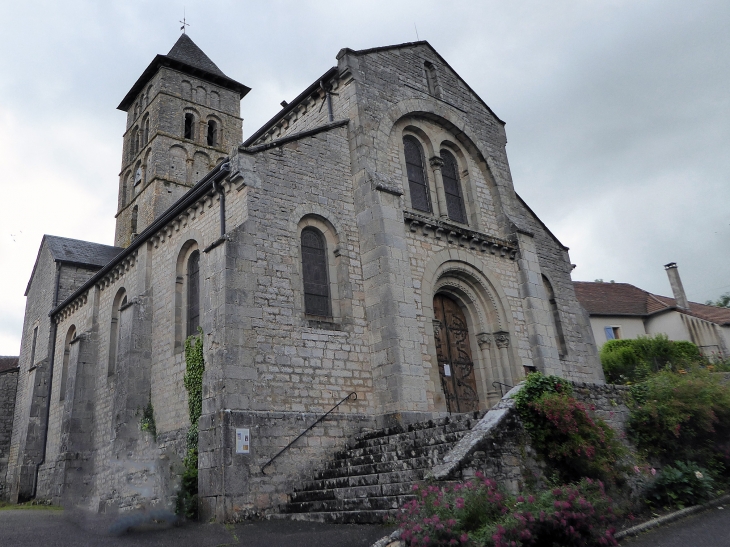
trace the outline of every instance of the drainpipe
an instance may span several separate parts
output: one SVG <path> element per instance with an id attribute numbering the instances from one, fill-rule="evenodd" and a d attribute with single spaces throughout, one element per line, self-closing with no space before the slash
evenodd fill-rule
<path id="1" fill-rule="evenodd" d="M 213 180 L 213 190 L 219 193 L 220 203 L 219 211 L 220 225 L 220 237 L 223 238 L 226 232 L 225 211 L 225 191 L 219 179 L 215 178 Z M 228 162 L 220 167 L 220 172 L 230 173 L 230 163 Z"/>
<path id="2" fill-rule="evenodd" d="M 45 418 L 43 434 L 42 452 L 40 461 L 35 466 L 33 486 L 31 495 L 31 499 L 35 499 L 37 494 L 37 489 L 39 470 L 40 466 L 44 464 L 46 459 L 50 412 L 53 378 L 55 349 L 56 345 L 57 325 L 52 316 L 50 331 L 51 331 L 48 380 L 48 393 L 45 408 Z M 60 281 L 61 266 L 59 262 L 56 262 L 56 271 L 53 304 L 52 310 L 58 305 L 58 297 Z"/>
<path id="3" fill-rule="evenodd" d="M 320 88 L 324 91 L 326 99 L 328 110 L 328 119 L 330 123 L 334 121 L 333 109 L 332 102 L 332 93 L 327 89 L 325 85 L 324 80 L 320 80 Z"/>

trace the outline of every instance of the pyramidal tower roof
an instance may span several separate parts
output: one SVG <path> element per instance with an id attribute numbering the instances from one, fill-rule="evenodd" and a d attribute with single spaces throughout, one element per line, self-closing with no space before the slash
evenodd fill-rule
<path id="1" fill-rule="evenodd" d="M 182 34 L 173 46 L 167 55 L 157 55 L 129 91 L 117 108 L 122 111 L 126 111 L 150 79 L 156 74 L 160 67 L 165 66 L 208 81 L 234 91 L 238 91 L 242 98 L 249 92 L 250 88 L 226 76 L 210 58 L 199 48 L 187 34 Z"/>

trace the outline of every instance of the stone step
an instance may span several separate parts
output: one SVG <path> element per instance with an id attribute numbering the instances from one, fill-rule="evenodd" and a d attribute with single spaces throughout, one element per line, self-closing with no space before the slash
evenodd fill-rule
<path id="1" fill-rule="evenodd" d="M 314 490 L 320 490 L 361 486 L 370 486 L 380 484 L 403 483 L 412 484 L 415 482 L 422 481 L 425 477 L 426 473 L 426 469 L 416 469 L 389 473 L 369 474 L 326 479 L 309 481 L 300 489 L 295 492 Z"/>
<path id="2" fill-rule="evenodd" d="M 450 433 L 460 431 L 468 431 L 478 421 L 470 419 L 464 421 L 452 422 L 438 426 L 426 427 L 409 431 L 400 431 L 396 433 L 385 434 L 372 438 L 357 439 L 349 448 L 349 450 L 368 447 L 397 443 L 408 439 L 412 439 L 428 437 L 441 433 Z M 390 430 L 380 430 L 381 433 Z"/>
<path id="3" fill-rule="evenodd" d="M 290 503 L 294 503 L 343 499 L 360 499 L 369 497 L 398 496 L 408 495 L 412 493 L 413 489 L 413 482 L 395 482 L 397 483 L 374 484 L 374 485 L 333 488 L 327 488 L 319 490 L 309 490 L 291 493 Z"/>
<path id="4" fill-rule="evenodd" d="M 363 453 L 359 451 L 345 455 L 326 464 L 326 469 L 335 469 L 343 467 L 363 465 L 393 461 L 425 455 L 435 450 L 442 451 L 443 446 L 453 447 L 465 434 L 449 434 L 441 438 L 425 439 L 416 442 L 393 446 L 389 450 L 367 453 Z"/>
<path id="5" fill-rule="evenodd" d="M 413 495 L 397 495 L 393 496 L 387 496 L 338 499 L 327 499 L 314 501 L 296 502 L 291 502 L 282 508 L 282 512 L 289 513 L 315 513 L 330 512 L 353 511 L 395 511 L 401 507 L 407 502 L 415 498 Z"/>
<path id="6" fill-rule="evenodd" d="M 432 449 L 428 455 L 401 459 L 379 463 L 340 467 L 329 469 L 324 469 L 315 473 L 313 480 L 330 479 L 343 478 L 341 477 L 386 473 L 416 469 L 423 469 L 432 467 L 440 462 L 440 457 L 450 449 L 450 445 L 438 445 Z"/>

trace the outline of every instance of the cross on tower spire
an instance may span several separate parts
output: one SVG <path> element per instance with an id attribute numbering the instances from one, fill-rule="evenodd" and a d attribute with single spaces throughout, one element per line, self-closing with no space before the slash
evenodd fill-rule
<path id="1" fill-rule="evenodd" d="M 185 26 L 190 26 L 187 22 L 186 24 L 185 9 L 184 11 L 184 16 L 183 20 L 179 21 L 182 25 L 181 27 L 181 31 L 182 31 L 184 35 L 186 32 Z"/>

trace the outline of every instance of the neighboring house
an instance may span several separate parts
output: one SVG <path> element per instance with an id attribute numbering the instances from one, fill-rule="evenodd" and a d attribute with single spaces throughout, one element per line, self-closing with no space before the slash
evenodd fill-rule
<path id="1" fill-rule="evenodd" d="M 7 496 L 8 492 L 6 484 L 6 473 L 8 465 L 15 403 L 18 379 L 18 356 L 0 356 L 0 500 L 2 500 Z"/>
<path id="2" fill-rule="evenodd" d="M 730 309 L 687 301 L 675 262 L 665 265 L 675 298 L 652 294 L 627 283 L 583 282 L 573 282 L 577 297 L 589 314 L 594 337 L 599 348 L 608 340 L 665 334 L 669 339 L 690 341 L 698 346 L 703 355 L 709 357 L 730 358 Z"/>

